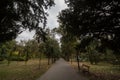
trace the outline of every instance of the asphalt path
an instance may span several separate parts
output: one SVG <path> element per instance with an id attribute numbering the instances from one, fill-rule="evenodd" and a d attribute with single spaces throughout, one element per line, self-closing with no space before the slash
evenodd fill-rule
<path id="1" fill-rule="evenodd" d="M 43 77 L 42 75 L 39 79 L 36 80 L 88 80 L 88 79 L 79 74 L 78 75 L 78 71 L 77 73 L 72 66 L 67 62 L 63 59 L 62 58 L 58 60 L 58 62 L 57 60 L 55 64 L 53 64 L 51 68 L 44 74 L 43 73 Z"/>

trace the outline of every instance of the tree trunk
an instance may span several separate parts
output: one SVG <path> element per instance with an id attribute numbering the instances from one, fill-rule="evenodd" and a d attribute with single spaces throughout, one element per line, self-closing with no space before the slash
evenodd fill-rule
<path id="1" fill-rule="evenodd" d="M 40 52 L 39 59 L 39 70 L 41 67 L 41 54 Z"/>
<path id="2" fill-rule="evenodd" d="M 77 59 L 78 69 L 78 71 L 80 71 L 80 67 L 79 60 L 79 50 L 76 55 Z"/>
<path id="3" fill-rule="evenodd" d="M 71 65 L 72 63 L 72 54 L 71 56 Z"/>
<path id="4" fill-rule="evenodd" d="M 12 54 L 12 51 L 11 51 L 9 56 L 8 59 L 8 67 L 10 64 Z"/>
<path id="5" fill-rule="evenodd" d="M 54 57 L 52 55 L 52 65 L 54 62 Z"/>
<path id="6" fill-rule="evenodd" d="M 26 57 L 25 61 L 25 65 L 27 65 L 28 59 L 28 52 L 26 52 L 26 56 L 25 54 Z"/>
<path id="7" fill-rule="evenodd" d="M 48 56 L 48 65 L 50 65 L 50 58 Z"/>

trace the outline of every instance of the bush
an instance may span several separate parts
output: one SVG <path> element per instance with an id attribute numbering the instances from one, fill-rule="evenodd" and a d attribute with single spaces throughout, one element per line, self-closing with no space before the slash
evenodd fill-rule
<path id="1" fill-rule="evenodd" d="M 8 60 L 13 61 L 25 61 L 27 60 L 23 57 L 19 57 L 13 56 L 10 58 L 8 58 Z"/>

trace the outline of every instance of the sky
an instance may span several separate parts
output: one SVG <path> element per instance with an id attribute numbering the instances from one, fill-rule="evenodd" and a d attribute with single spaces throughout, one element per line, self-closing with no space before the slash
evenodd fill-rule
<path id="1" fill-rule="evenodd" d="M 59 26 L 59 23 L 57 21 L 57 16 L 61 10 L 65 9 L 67 7 L 65 3 L 64 4 L 64 0 L 55 0 L 55 6 L 53 6 L 52 9 L 51 7 L 49 11 L 48 9 L 48 15 L 49 13 L 47 24 L 47 28 L 48 26 L 51 30 L 52 29 Z M 28 40 L 33 39 L 33 37 L 35 33 L 34 31 L 29 32 L 29 30 L 27 30 L 25 31 L 19 35 L 18 36 L 16 39 L 17 41 L 24 40 Z M 56 37 L 57 37 L 57 36 L 56 35 Z M 59 37 L 58 36 L 58 38 L 59 38 Z"/>

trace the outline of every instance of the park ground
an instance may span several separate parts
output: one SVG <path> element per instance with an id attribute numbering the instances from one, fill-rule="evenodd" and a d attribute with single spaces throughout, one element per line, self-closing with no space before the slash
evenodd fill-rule
<path id="1" fill-rule="evenodd" d="M 113 65 L 106 62 L 100 62 L 100 63 L 96 65 L 92 65 L 88 62 L 80 62 L 80 65 L 84 64 L 90 66 L 89 73 L 90 74 L 82 73 L 82 74 L 87 77 L 91 80 L 120 80 L 120 66 L 118 65 Z M 77 70 L 78 70 L 77 66 L 77 62 L 73 61 L 72 64 L 70 61 L 70 65 L 71 63 L 72 65 L 76 71 Z"/>
<path id="2" fill-rule="evenodd" d="M 0 80 L 35 80 L 39 77 L 49 69 L 50 65 L 47 65 L 47 59 L 43 59 L 41 62 L 41 66 L 39 70 L 39 60 L 37 59 L 31 59 L 33 60 L 29 60 L 26 64 L 24 61 L 20 62 L 14 61 L 15 62 L 12 61 L 8 67 L 7 62 L 8 61 L 1 62 L 0 65 Z"/>
<path id="3" fill-rule="evenodd" d="M 23 62 L 16 62 L 18 61 L 11 62 L 9 66 L 7 65 L 7 61 L 0 62 L 0 80 L 34 80 L 39 79 L 46 71 L 47 73 L 47 69 L 48 71 L 52 65 L 48 65 L 47 63 L 47 59 L 43 59 L 41 62 L 41 66 L 39 70 L 39 60 L 37 59 L 31 59 L 33 60 L 29 60 L 27 63 Z M 80 74 L 82 73 L 78 74 L 81 76 L 81 75 L 85 77 L 90 79 L 91 80 L 120 80 L 120 66 L 116 65 L 112 65 L 105 62 L 104 63 L 102 62 L 97 65 L 92 65 L 88 62 L 80 62 L 83 64 L 89 65 L 90 67 L 90 74 L 91 74 L 93 75 Z M 75 62 L 72 62 L 72 65 L 70 61 L 69 64 L 73 66 L 73 67 L 76 71 L 76 72 L 78 71 L 77 66 L 77 62 L 73 61 Z M 100 79 L 101 77 L 103 79 Z M 100 78 L 98 78 L 99 76 Z"/>

